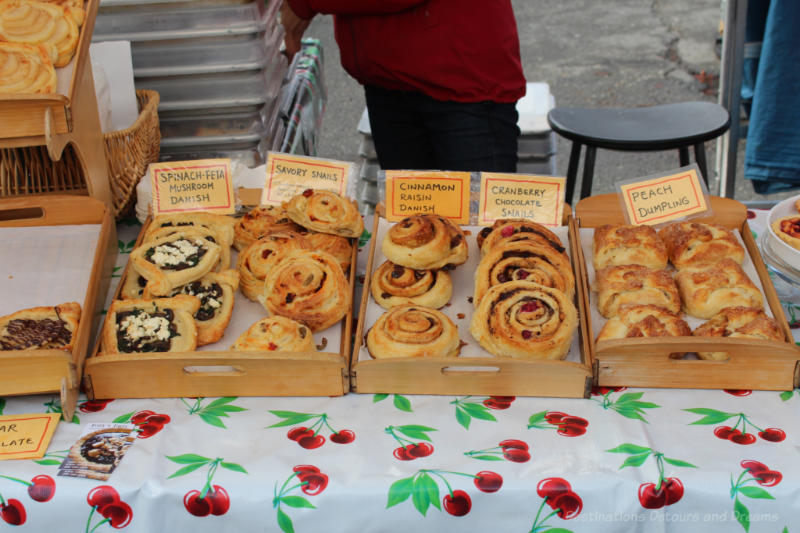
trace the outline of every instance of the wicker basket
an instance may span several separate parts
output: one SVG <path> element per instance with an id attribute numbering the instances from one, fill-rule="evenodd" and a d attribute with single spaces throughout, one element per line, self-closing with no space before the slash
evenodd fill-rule
<path id="1" fill-rule="evenodd" d="M 135 201 L 135 188 L 138 181 L 145 173 L 149 164 L 158 160 L 160 147 L 160 135 L 158 113 L 159 95 L 156 91 L 136 90 L 137 100 L 140 113 L 133 125 L 127 129 L 111 132 L 104 135 L 106 157 L 115 215 L 119 220 L 129 212 Z M 88 189 L 79 157 L 72 145 L 68 143 L 59 161 L 52 161 L 48 155 L 46 146 L 35 146 L 12 148 L 0 148 L 0 197 L 8 197 L 54 193 L 88 194 Z"/>

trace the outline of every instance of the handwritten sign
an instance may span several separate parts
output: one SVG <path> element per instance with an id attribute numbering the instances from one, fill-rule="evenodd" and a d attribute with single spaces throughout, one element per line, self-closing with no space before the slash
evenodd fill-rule
<path id="1" fill-rule="evenodd" d="M 391 171 L 386 171 L 386 192 L 387 220 L 398 221 L 410 215 L 421 213 L 440 215 L 458 224 L 469 224 L 470 173 L 466 172 Z"/>
<path id="2" fill-rule="evenodd" d="M 231 214 L 235 212 L 235 206 L 229 159 L 207 159 L 203 160 L 167 162 L 152 164 L 150 168 L 152 183 L 154 215 L 198 211 L 206 211 L 221 214 Z"/>
<path id="3" fill-rule="evenodd" d="M 43 457 L 59 421 L 61 413 L 13 415 L 0 416 L 0 460 L 9 459 L 34 459 Z"/>
<path id="4" fill-rule="evenodd" d="M 492 225 L 497 219 L 524 218 L 548 226 L 560 226 L 563 214 L 566 178 L 545 176 L 493 173 L 481 173 L 481 188 L 479 206 L 478 225 Z"/>
<path id="5" fill-rule="evenodd" d="M 622 195 L 627 217 L 630 223 L 637 225 L 644 224 L 649 225 L 658 224 L 706 211 L 708 208 L 704 194 L 704 190 L 699 180 L 696 168 L 692 168 L 681 172 L 633 183 L 624 184 L 619 187 Z"/>
<path id="6" fill-rule="evenodd" d="M 266 166 L 266 181 L 262 192 L 261 205 L 276 205 L 288 200 L 307 189 L 316 189 L 333 191 L 341 195 L 345 194 L 348 180 L 355 171 L 354 163 L 316 158 L 269 152 Z"/>

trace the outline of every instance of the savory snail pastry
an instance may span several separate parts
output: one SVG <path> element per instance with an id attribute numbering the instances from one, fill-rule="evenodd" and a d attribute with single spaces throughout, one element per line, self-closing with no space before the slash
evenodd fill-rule
<path id="1" fill-rule="evenodd" d="M 21 310 L 6 316 L 0 317 L 0 351 L 13 350 L 59 349 L 69 351 L 73 348 L 74 336 L 79 324 L 81 309 L 80 305 L 74 302 L 70 302 L 51 307 L 45 306 Z"/>
<path id="2" fill-rule="evenodd" d="M 186 295 L 180 295 L 169 298 L 160 298 L 152 300 L 141 300 L 137 299 L 113 301 L 106 316 L 101 339 L 101 350 L 103 354 L 158 352 L 179 352 L 195 350 L 197 345 L 197 331 L 193 315 L 200 309 L 201 302 L 199 298 Z"/>
<path id="3" fill-rule="evenodd" d="M 690 266 L 717 261 L 726 258 L 731 259 L 740 265 L 744 259 L 744 249 L 732 231 L 720 225 L 691 222 L 678 222 L 669 225 L 659 231 L 658 235 L 663 240 L 667 247 L 670 260 L 675 267 L 679 269 Z"/>
<path id="4" fill-rule="evenodd" d="M 543 225 L 524 219 L 499 219 L 490 227 L 483 228 L 477 235 L 477 243 L 482 256 L 498 244 L 512 241 L 529 240 L 539 244 L 547 246 L 559 253 L 565 254 L 565 249 L 560 240 L 553 232 Z"/>
<path id="5" fill-rule="evenodd" d="M 771 318 L 761 309 L 748 307 L 728 307 L 719 312 L 708 321 L 698 327 L 692 332 L 692 336 L 715 337 L 733 337 L 780 341 L 784 341 L 784 336 L 777 322 Z M 700 359 L 717 360 L 728 360 L 729 354 L 725 352 L 697 352 Z"/>
<path id="6" fill-rule="evenodd" d="M 619 308 L 617 315 L 608 320 L 601 330 L 597 337 L 597 341 L 628 338 L 657 337 L 682 337 L 691 335 L 691 330 L 687 323 L 675 313 L 654 305 L 626 305 Z M 670 358 L 682 358 L 686 353 L 671 353 Z"/>
<path id="7" fill-rule="evenodd" d="M 640 305 L 649 304 L 660 306 L 674 313 L 679 313 L 681 309 L 681 301 L 677 286 L 670 272 L 664 269 L 653 270 L 641 265 L 633 264 L 631 265 L 611 266 L 598 270 L 596 274 L 596 286 L 598 294 L 598 309 L 602 316 L 608 318 L 616 315 L 620 306 L 628 304 L 636 304 Z"/>
<path id="8" fill-rule="evenodd" d="M 668 260 L 667 248 L 654 229 L 646 225 L 635 226 L 623 225 L 605 225 L 595 228 L 592 245 L 593 263 L 596 270 L 611 266 L 635 264 L 642 265 L 648 268 L 658 270 L 666 267 Z"/>
<path id="9" fill-rule="evenodd" d="M 262 236 L 252 243 L 238 255 L 237 268 L 241 277 L 241 291 L 249 300 L 258 301 L 260 297 L 265 296 L 264 287 L 264 281 L 270 269 L 281 259 L 290 252 L 309 248 L 303 236 L 297 233 L 289 231 Z"/>
<path id="10" fill-rule="evenodd" d="M 415 270 L 386 261 L 374 270 L 371 279 L 370 288 L 372 296 L 381 307 L 387 309 L 404 304 L 411 304 L 438 309 L 442 307 L 450 301 L 453 289 L 451 278 L 448 272 L 441 270 Z"/>
<path id="11" fill-rule="evenodd" d="M 496 356 L 529 359 L 562 359 L 566 357 L 578 325 L 577 309 L 562 291 L 523 280 L 496 285 L 488 290 L 479 303 L 471 321 L 470 332 L 483 348 Z"/>
<path id="12" fill-rule="evenodd" d="M 455 266 L 465 263 L 468 257 L 468 248 L 463 231 L 446 218 L 436 215 L 418 214 L 405 218 L 390 228 L 382 243 L 382 250 L 385 257 L 393 263 L 417 270 L 429 270 L 440 269 L 449 265 Z"/>
<path id="13" fill-rule="evenodd" d="M 742 269 L 738 263 L 730 259 L 724 259 L 720 261 L 682 269 L 676 274 L 676 280 L 683 303 L 683 308 L 686 313 L 694 317 L 708 319 L 720 312 L 723 308 L 737 306 L 763 308 L 763 299 L 762 294 Z"/>
<path id="14" fill-rule="evenodd" d="M 144 242 L 130 253 L 130 260 L 134 270 L 148 280 L 149 293 L 155 296 L 166 296 L 175 288 L 200 278 L 212 270 L 216 265 L 220 256 L 220 246 L 206 239 L 207 235 L 197 229 L 182 229 L 170 235 Z"/>
<path id="15" fill-rule="evenodd" d="M 308 189 L 302 193 L 293 197 L 289 201 L 282 204 L 289 218 L 298 224 L 308 229 L 323 233 L 328 233 L 345 237 L 356 238 L 360 237 L 364 229 L 363 219 L 359 213 L 357 203 L 332 191 Z"/>
<path id="16" fill-rule="evenodd" d="M 461 345 L 456 325 L 445 315 L 437 310 L 413 304 L 404 304 L 390 309 L 381 315 L 366 335 L 366 346 L 371 356 L 376 359 L 393 358 L 438 357 L 454 357 L 458 355 Z"/>
<path id="17" fill-rule="evenodd" d="M 269 205 L 254 208 L 238 220 L 234 226 L 234 237 L 233 246 L 240 252 L 260 237 L 274 233 L 281 233 L 289 231 L 301 233 L 306 230 L 289 219 L 285 211 L 281 206 Z"/>
<path id="18" fill-rule="evenodd" d="M 46 48 L 41 45 L 32 45 L 20 43 L 14 43 L 0 42 L 0 94 L 51 94 L 56 92 L 57 84 L 56 72 Z"/>
<path id="19" fill-rule="evenodd" d="M 77 46 L 79 35 L 79 27 L 85 15 L 84 11 L 54 4 L 24 0 L 1 0 L 0 5 L 0 40 L 12 42 L 44 45 L 55 67 L 62 67 L 67 65 L 71 59 Z"/>
<path id="20" fill-rule="evenodd" d="M 772 230 L 779 238 L 794 248 L 800 250 L 800 215 L 790 215 L 775 220 L 772 224 Z"/>
<path id="21" fill-rule="evenodd" d="M 251 326 L 236 340 L 231 349 L 237 351 L 264 351 L 287 352 L 311 352 L 316 351 L 312 333 L 308 327 L 298 322 L 282 316 L 275 315 L 258 321 Z"/>
<path id="22" fill-rule="evenodd" d="M 353 248 L 353 244 L 350 239 L 336 235 L 324 233 L 308 232 L 304 237 L 309 249 L 324 251 L 334 256 L 339 262 L 343 272 L 348 273 L 352 259 Z"/>
<path id="23" fill-rule="evenodd" d="M 176 226 L 165 226 L 157 228 L 150 228 L 142 241 L 141 247 L 148 243 L 174 235 L 190 229 L 202 235 L 205 240 L 219 245 L 219 259 L 213 270 L 220 271 L 230 268 L 231 258 L 231 242 L 224 233 L 221 235 L 214 229 L 199 225 L 194 226 L 190 225 L 178 225 Z"/>
<path id="24" fill-rule="evenodd" d="M 323 330 L 337 323 L 351 311 L 352 297 L 349 285 L 337 260 L 327 252 L 301 250 L 288 253 L 275 265 L 270 269 L 265 280 L 265 296 L 261 299 L 262 303 L 270 313 L 287 317 L 307 325 L 314 332 Z"/>
<path id="25" fill-rule="evenodd" d="M 198 334 L 197 341 L 198 346 L 214 343 L 222 338 L 232 316 L 234 301 L 234 294 L 239 284 L 239 273 L 234 270 L 227 270 L 219 273 L 211 272 L 201 278 L 173 290 L 172 296 L 183 294 L 200 298 L 200 306 L 193 316 L 195 320 Z M 143 294 L 144 299 L 150 299 L 149 291 L 146 287 Z"/>
<path id="26" fill-rule="evenodd" d="M 575 280 L 569 260 L 562 254 L 549 247 L 530 241 L 510 241 L 498 244 L 482 257 L 476 270 L 473 302 L 477 306 L 488 289 L 499 284 L 517 280 L 524 280 L 560 290 L 565 293 L 568 299 L 572 301 L 574 294 Z"/>

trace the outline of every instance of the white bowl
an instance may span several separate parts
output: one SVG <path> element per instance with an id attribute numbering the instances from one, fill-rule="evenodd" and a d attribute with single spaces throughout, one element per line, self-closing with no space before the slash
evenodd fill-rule
<path id="1" fill-rule="evenodd" d="M 775 254 L 788 265 L 796 269 L 800 269 L 800 250 L 794 248 L 777 236 L 772 227 L 773 222 L 780 218 L 791 215 L 800 215 L 795 205 L 800 196 L 795 196 L 784 200 L 775 205 L 770 211 L 768 215 L 768 227 L 770 247 Z"/>

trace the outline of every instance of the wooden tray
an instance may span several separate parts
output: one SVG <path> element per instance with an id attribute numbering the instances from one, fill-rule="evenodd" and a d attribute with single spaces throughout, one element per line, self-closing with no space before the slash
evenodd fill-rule
<path id="1" fill-rule="evenodd" d="M 581 362 L 553 360 L 525 360 L 496 357 L 487 352 L 486 357 L 459 357 L 453 358 L 437 357 L 408 359 L 358 360 L 365 333 L 372 324 L 365 324 L 367 306 L 371 298 L 370 281 L 375 259 L 379 221 L 384 212 L 381 204 L 376 210 L 360 307 L 360 314 L 351 363 L 351 390 L 360 393 L 392 393 L 415 394 L 471 395 L 538 396 L 583 398 L 589 396 L 592 382 L 592 371 L 591 354 L 582 337 L 580 341 Z M 470 254 L 477 253 L 474 238 L 469 238 Z M 569 223 L 570 245 L 574 242 L 575 227 Z M 459 325 L 464 339 L 463 328 L 468 327 L 470 316 Z M 583 314 L 582 297 L 577 297 L 579 314 Z M 572 266 L 575 271 L 577 255 L 572 253 Z M 571 218 L 566 207 L 565 217 Z"/>
<path id="2" fill-rule="evenodd" d="M 110 210 L 101 201 L 87 197 L 65 196 L 8 199 L 0 200 L 0 227 L 19 227 L 97 224 L 101 226 L 92 266 L 91 277 L 81 304 L 82 312 L 72 351 L 50 350 L 0 351 L 0 395 L 37 394 L 59 392 L 65 420 L 71 420 L 76 406 L 82 368 L 92 339 L 101 321 L 101 313 L 109 285 L 117 251 L 116 230 Z M 31 307 L 21 303 L 20 308 Z"/>
<path id="3" fill-rule="evenodd" d="M 207 396 L 339 396 L 348 392 L 350 386 L 348 360 L 350 351 L 353 316 L 350 312 L 341 322 L 342 333 L 338 352 L 277 353 L 273 352 L 237 352 L 226 349 L 219 350 L 172 353 L 117 354 L 98 356 L 99 346 L 95 347 L 94 356 L 87 359 L 83 381 L 84 388 L 89 398 L 133 398 Z M 349 280 L 351 292 L 355 282 L 357 242 L 353 242 Z M 118 299 L 122 283 L 129 270 L 129 263 L 114 297 Z M 147 228 L 146 224 L 135 243 L 139 245 Z M 245 299 L 237 290 L 236 299 Z M 239 197 L 252 198 L 252 192 Z"/>
<path id="4" fill-rule="evenodd" d="M 596 329 L 591 322 L 591 313 L 582 313 L 583 329 L 587 332 L 594 362 L 595 384 L 602 386 L 626 386 L 680 388 L 782 390 L 792 390 L 800 383 L 800 350 L 795 344 L 783 311 L 747 222 L 746 206 L 734 200 L 711 196 L 712 216 L 693 220 L 719 224 L 731 229 L 738 229 L 761 282 L 767 303 L 784 334 L 783 342 L 750 339 L 693 337 L 623 339 L 595 342 Z M 616 194 L 609 194 L 585 198 L 576 205 L 576 222 L 579 227 L 592 228 L 605 224 L 626 224 Z M 699 350 L 729 352 L 730 358 L 725 361 L 686 359 L 674 360 L 669 358 L 669 352 L 695 352 Z M 579 246 L 581 283 L 586 300 L 583 305 L 589 310 L 589 291 L 586 258 Z"/>

